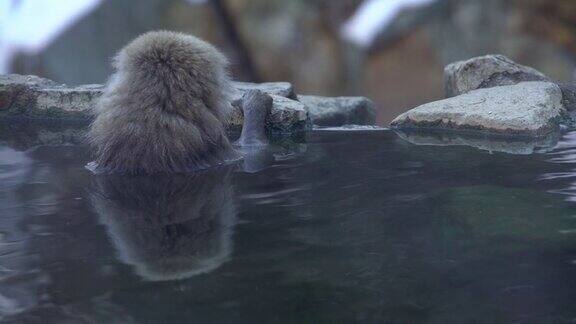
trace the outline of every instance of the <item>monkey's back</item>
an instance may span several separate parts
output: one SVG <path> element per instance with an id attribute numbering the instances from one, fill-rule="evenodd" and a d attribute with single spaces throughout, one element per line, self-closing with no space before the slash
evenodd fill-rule
<path id="1" fill-rule="evenodd" d="M 230 85 L 226 70 L 227 62 L 224 56 L 209 44 L 189 35 L 161 31 L 144 34 L 133 41 L 120 51 L 114 60 L 116 70 L 97 106 L 95 119 L 89 133 L 89 139 L 96 151 L 96 163 L 99 171 L 108 172 L 133 173 L 186 172 L 222 163 L 236 156 L 226 136 L 225 127 L 230 107 L 229 99 Z"/>

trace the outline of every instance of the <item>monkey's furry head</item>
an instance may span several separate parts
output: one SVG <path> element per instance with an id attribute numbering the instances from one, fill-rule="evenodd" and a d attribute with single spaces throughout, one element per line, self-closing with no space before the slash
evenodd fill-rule
<path id="1" fill-rule="evenodd" d="M 121 50 L 114 59 L 115 74 L 111 78 L 96 108 L 96 117 L 87 136 L 95 149 L 97 171 L 109 173 L 139 173 L 186 172 L 221 163 L 237 157 L 224 133 L 230 108 L 231 87 L 227 72 L 228 63 L 224 55 L 211 45 L 193 36 L 169 31 L 156 31 L 141 35 Z"/>

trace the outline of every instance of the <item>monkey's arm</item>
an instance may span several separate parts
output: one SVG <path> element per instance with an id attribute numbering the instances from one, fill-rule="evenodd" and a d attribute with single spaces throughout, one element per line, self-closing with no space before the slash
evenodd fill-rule
<path id="1" fill-rule="evenodd" d="M 244 120 L 241 135 L 238 144 L 242 146 L 261 146 L 269 144 L 265 129 L 267 119 L 271 112 L 273 101 L 269 95 L 259 90 L 249 90 L 244 95 L 241 102 L 241 107 L 244 114 Z"/>

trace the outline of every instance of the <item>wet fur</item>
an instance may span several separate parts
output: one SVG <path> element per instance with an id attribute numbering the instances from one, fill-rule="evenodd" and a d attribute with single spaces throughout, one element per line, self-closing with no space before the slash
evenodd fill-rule
<path id="1" fill-rule="evenodd" d="M 115 73 L 111 78 L 97 106 L 95 119 L 88 134 L 89 143 L 95 148 L 96 162 L 96 171 L 107 173 L 146 174 L 187 172 L 212 166 L 237 157 L 229 142 L 225 132 L 230 106 L 231 85 L 227 73 L 228 62 L 224 56 L 211 45 L 195 37 L 180 33 L 160 31 L 143 34 L 120 51 L 114 60 Z"/>

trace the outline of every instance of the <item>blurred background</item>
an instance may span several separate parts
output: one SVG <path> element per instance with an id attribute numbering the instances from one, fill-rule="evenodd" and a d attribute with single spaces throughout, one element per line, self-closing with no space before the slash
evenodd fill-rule
<path id="1" fill-rule="evenodd" d="M 111 72 L 110 61 L 116 51 L 136 36 L 149 30 L 166 29 L 187 32 L 211 42 L 224 51 L 233 63 L 232 72 L 235 79 L 247 81 L 291 81 L 298 93 L 333 96 L 346 95 L 364 95 L 375 101 L 378 112 L 378 123 L 383 126 L 400 113 L 420 104 L 443 97 L 443 67 L 451 62 L 489 53 L 502 53 L 520 63 L 534 67 L 553 78 L 563 81 L 573 80 L 576 64 L 576 0 L 0 0 L 0 73 L 36 74 L 67 84 L 103 83 Z"/>

